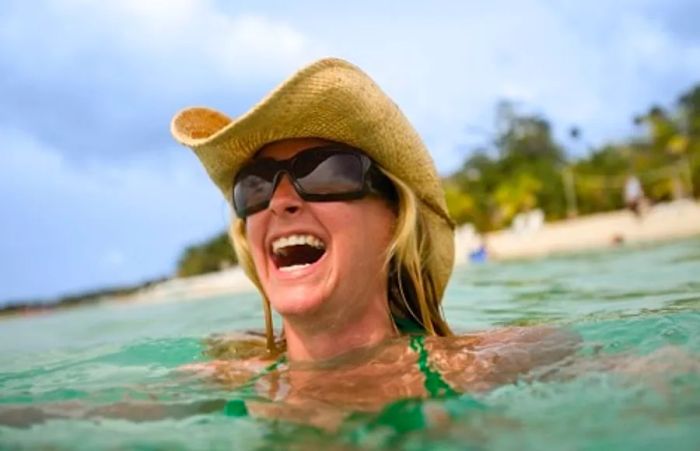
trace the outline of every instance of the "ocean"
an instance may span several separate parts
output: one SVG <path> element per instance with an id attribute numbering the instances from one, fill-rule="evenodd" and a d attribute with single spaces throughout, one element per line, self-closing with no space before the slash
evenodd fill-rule
<path id="1" fill-rule="evenodd" d="M 529 260 L 457 266 L 445 296 L 444 309 L 452 328 L 463 333 L 506 326 L 550 325 L 571 330 L 583 339 L 575 354 L 543 374 L 530 373 L 513 383 L 444 400 L 414 401 L 412 409 L 450 411 L 449 420 L 407 428 L 377 420 L 379 415 L 354 416 L 334 432 L 286 422 L 227 415 L 222 407 L 231 396 L 230 388 L 183 371 L 182 366 L 206 361 L 204 341 L 213 334 L 262 328 L 263 320 L 258 295 L 250 293 L 195 300 L 146 303 L 102 303 L 43 314 L 0 319 L 0 449 L 343 449 L 377 449 L 612 450 L 692 450 L 700 448 L 700 238 L 652 245 L 615 247 L 605 250 Z"/>

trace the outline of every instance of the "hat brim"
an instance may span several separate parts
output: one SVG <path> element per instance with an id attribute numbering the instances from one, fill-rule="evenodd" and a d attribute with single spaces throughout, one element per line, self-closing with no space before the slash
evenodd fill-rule
<path id="1" fill-rule="evenodd" d="M 172 134 L 178 142 L 193 149 L 211 178 L 230 203 L 233 179 L 244 163 L 266 144 L 290 138 L 320 138 L 343 143 L 362 149 L 377 163 L 411 187 L 420 201 L 432 246 L 430 258 L 437 259 L 440 272 L 437 282 L 442 293 L 451 273 L 454 257 L 454 225 L 447 212 L 443 190 L 432 159 L 418 134 L 393 101 L 361 69 L 343 60 L 327 57 L 298 71 L 276 88 L 248 112 L 233 120 L 221 112 L 201 107 L 188 108 L 179 112 L 174 118 L 171 125 Z"/>

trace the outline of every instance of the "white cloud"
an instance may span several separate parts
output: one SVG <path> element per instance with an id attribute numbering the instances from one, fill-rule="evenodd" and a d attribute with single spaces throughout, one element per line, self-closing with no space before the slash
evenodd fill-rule
<path id="1" fill-rule="evenodd" d="M 159 82 L 170 83 L 171 79 L 182 80 L 179 74 L 191 74 L 193 66 L 203 68 L 211 77 L 248 83 L 258 81 L 262 77 L 266 79 L 301 62 L 313 52 L 313 47 L 306 36 L 283 21 L 273 20 L 262 14 L 249 14 L 231 15 L 224 13 L 215 2 L 207 0 L 118 0 L 98 2 L 82 0 L 55 0 L 50 2 L 51 7 L 37 13 L 46 15 L 46 22 L 56 22 L 52 31 L 28 38 L 51 45 L 51 54 L 64 61 L 68 58 L 82 59 L 102 53 L 125 63 L 150 61 L 158 63 L 151 66 L 159 77 L 165 72 L 170 76 L 160 78 Z M 66 24 L 75 26 L 67 33 L 62 33 L 56 43 L 55 37 Z"/>
<path id="2" fill-rule="evenodd" d="M 172 143 L 167 131 L 170 118 L 178 109 L 191 104 L 214 104 L 236 114 L 250 106 L 255 100 L 296 67 L 319 53 L 322 46 L 313 43 L 302 33 L 286 22 L 257 13 L 229 15 L 221 11 L 215 3 L 205 0 L 146 1 L 123 1 L 46 0 L 41 5 L 12 1 L 0 14 L 0 96 L 0 123 L 30 131 L 72 159 L 119 158 L 149 151 Z"/>
<path id="3" fill-rule="evenodd" d="M 52 295 L 101 286 L 135 282 L 147 277 L 161 276 L 172 271 L 180 251 L 194 240 L 202 240 L 223 229 L 228 221 L 228 207 L 192 156 L 184 149 L 163 152 L 156 158 L 145 158 L 122 165 L 96 162 L 76 164 L 68 160 L 57 151 L 29 134 L 0 127 L 6 145 L 0 154 L 0 199 L 7 214 L 0 223 L 0 235 L 11 238 L 0 242 L 3 269 L 0 273 L 1 299 Z"/>

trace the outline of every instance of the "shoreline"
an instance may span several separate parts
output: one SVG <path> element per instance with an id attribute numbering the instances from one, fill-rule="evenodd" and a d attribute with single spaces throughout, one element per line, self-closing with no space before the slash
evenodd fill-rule
<path id="1" fill-rule="evenodd" d="M 621 210 L 584 216 L 577 218 L 541 224 L 541 227 L 517 231 L 511 228 L 487 234 L 485 238 L 486 246 L 491 258 L 495 260 L 503 260 L 544 257 L 549 255 L 609 248 L 628 244 L 651 243 L 692 237 L 700 234 L 700 203 L 692 200 L 681 200 L 672 202 L 657 204 L 651 207 L 640 217 L 628 210 Z"/>
<path id="2" fill-rule="evenodd" d="M 143 289 L 134 294 L 122 298 L 117 302 L 155 303 L 191 300 L 242 293 L 256 293 L 255 285 L 247 277 L 242 268 L 236 266 L 219 271 L 185 278 L 173 278 Z"/>

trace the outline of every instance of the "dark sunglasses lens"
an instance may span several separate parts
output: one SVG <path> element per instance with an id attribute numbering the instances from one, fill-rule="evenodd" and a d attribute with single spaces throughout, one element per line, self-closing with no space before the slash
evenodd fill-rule
<path id="1" fill-rule="evenodd" d="M 265 208 L 270 200 L 273 190 L 274 172 L 262 170 L 264 171 L 249 171 L 239 176 L 234 186 L 233 194 L 236 211 L 239 216 L 243 217 Z"/>
<path id="2" fill-rule="evenodd" d="M 347 153 L 340 153 L 330 154 L 323 152 L 312 152 L 300 156 L 295 162 L 293 170 L 298 183 L 307 194 L 328 194 L 351 193 L 362 191 L 364 184 L 362 162 L 358 155 Z"/>

